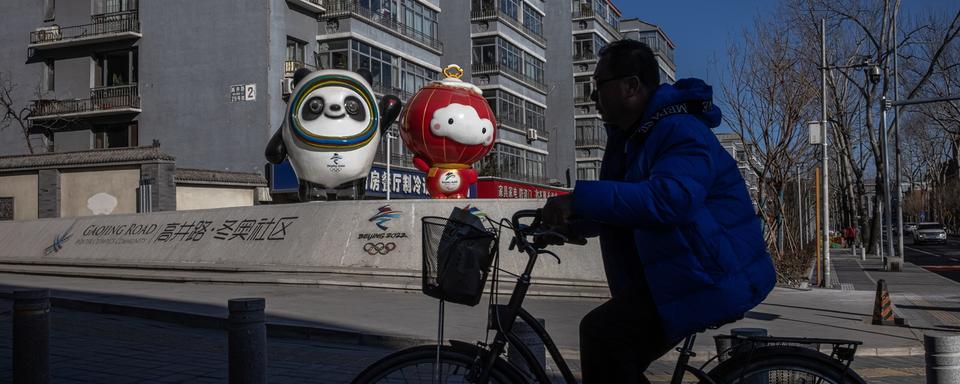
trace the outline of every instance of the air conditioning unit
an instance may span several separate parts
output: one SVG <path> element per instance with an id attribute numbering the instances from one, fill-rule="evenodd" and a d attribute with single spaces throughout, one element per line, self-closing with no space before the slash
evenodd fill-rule
<path id="1" fill-rule="evenodd" d="M 282 81 L 282 96 L 286 96 L 290 95 L 293 91 L 295 87 L 293 83 L 293 79 L 288 77 L 284 77 Z"/>
<path id="2" fill-rule="evenodd" d="M 526 138 L 527 136 L 527 141 L 530 142 L 534 141 L 538 139 L 538 132 L 536 129 L 530 128 L 531 129 L 527 129 L 527 133 Z"/>

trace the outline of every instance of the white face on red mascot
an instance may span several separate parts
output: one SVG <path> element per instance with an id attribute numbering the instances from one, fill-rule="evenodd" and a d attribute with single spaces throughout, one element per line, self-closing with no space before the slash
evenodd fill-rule
<path id="1" fill-rule="evenodd" d="M 478 87 L 455 78 L 448 78 L 441 81 L 432 82 L 419 90 L 408 102 L 401 117 L 401 136 L 409 149 L 432 166 L 436 164 L 455 164 L 470 165 L 479 160 L 491 149 L 496 137 L 496 122 L 493 112 Z"/>

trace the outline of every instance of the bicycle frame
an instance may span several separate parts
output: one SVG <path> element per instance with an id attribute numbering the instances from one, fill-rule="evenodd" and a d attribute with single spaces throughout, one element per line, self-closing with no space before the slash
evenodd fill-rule
<path id="1" fill-rule="evenodd" d="M 554 342 L 546 330 L 522 305 L 530 285 L 530 277 L 539 255 L 548 252 L 529 243 L 520 230 L 519 219 L 529 217 L 539 218 L 539 210 L 521 210 L 514 214 L 512 220 L 514 231 L 514 244 L 528 254 L 528 261 L 511 294 L 508 304 L 491 304 L 489 308 L 490 314 L 490 329 L 497 331 L 493 343 L 489 345 L 489 354 L 479 362 L 481 368 L 477 382 L 483 384 L 487 383 L 496 361 L 508 343 L 512 349 L 518 351 L 533 376 L 542 383 L 550 383 L 545 367 L 541 365 L 533 353 L 512 331 L 518 317 L 529 325 L 548 351 L 566 383 L 577 384 L 576 379 Z M 694 355 L 692 351 L 696 335 L 691 335 L 684 340 L 683 346 L 677 349 L 680 354 L 671 382 L 673 384 L 681 384 L 684 373 L 688 370 L 704 383 L 715 383 L 704 371 L 687 364 L 690 357 Z"/>

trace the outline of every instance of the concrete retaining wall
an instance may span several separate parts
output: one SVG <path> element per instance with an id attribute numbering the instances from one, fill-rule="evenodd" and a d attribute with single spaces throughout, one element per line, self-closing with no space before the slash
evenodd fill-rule
<path id="1" fill-rule="evenodd" d="M 134 214 L 36 220 L 0 223 L 0 260 L 58 263 L 137 263 L 234 267 L 238 266 L 325 267 L 361 268 L 392 273 L 401 270 L 419 273 L 421 266 L 421 218 L 425 216 L 448 216 L 453 207 L 475 206 L 494 218 L 507 217 L 517 210 L 541 207 L 545 200 L 498 200 L 472 199 L 468 201 L 414 200 L 328 202 L 140 214 Z M 586 246 L 570 245 L 553 249 L 564 262 L 559 265 L 550 257 L 540 258 L 533 280 L 547 278 L 604 281 L 598 242 L 594 239 Z M 510 239 L 505 232 L 501 241 L 501 267 L 511 271 L 519 271 L 527 260 L 525 255 L 507 249 Z M 387 203 L 399 217 L 381 222 L 382 228 L 373 219 Z"/>

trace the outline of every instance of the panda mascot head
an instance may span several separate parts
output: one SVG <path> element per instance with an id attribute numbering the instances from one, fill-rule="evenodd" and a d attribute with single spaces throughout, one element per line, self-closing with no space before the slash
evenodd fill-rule
<path id="1" fill-rule="evenodd" d="M 313 72 L 302 68 L 294 74 L 295 89 L 291 92 L 282 126 L 272 137 L 265 152 L 268 161 L 277 165 L 288 157 L 300 181 L 300 201 L 361 198 L 365 189 L 365 178 L 368 174 L 380 142 L 381 133 L 395 121 L 401 108 L 400 100 L 394 95 L 385 95 L 378 104 L 370 85 L 370 76 L 368 71 L 321 70 Z"/>

